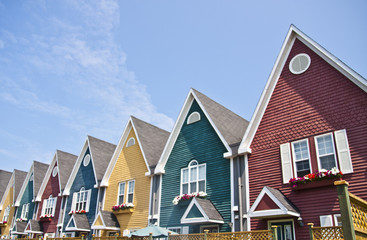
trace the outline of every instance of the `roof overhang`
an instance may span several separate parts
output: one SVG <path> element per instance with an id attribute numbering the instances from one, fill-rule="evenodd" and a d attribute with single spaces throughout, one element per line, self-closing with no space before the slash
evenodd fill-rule
<path id="1" fill-rule="evenodd" d="M 223 219 L 215 208 L 213 204 L 208 200 L 199 200 L 199 201 L 195 198 L 193 198 L 183 215 L 181 219 L 181 224 L 193 224 L 210 223 L 214 223 L 223 224 L 224 223 Z M 193 207 L 197 207 L 201 215 L 200 217 L 189 217 L 189 214 Z M 214 211 L 219 217 L 215 218 L 211 218 L 207 212 L 208 211 Z M 208 207 L 204 208 L 200 203 L 200 201 L 207 201 L 209 204 L 209 208 L 211 209 L 208 209 Z"/>

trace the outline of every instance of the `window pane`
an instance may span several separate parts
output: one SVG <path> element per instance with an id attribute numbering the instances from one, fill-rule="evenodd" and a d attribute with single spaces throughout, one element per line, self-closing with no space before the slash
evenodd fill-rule
<path id="1" fill-rule="evenodd" d="M 205 180 L 203 181 L 199 181 L 199 191 L 201 191 L 205 192 Z"/>
<path id="2" fill-rule="evenodd" d="M 307 144 L 307 140 L 305 140 L 300 142 L 294 143 L 293 142 L 293 146 L 295 155 L 295 160 L 299 160 L 308 159 L 309 157 Z"/>
<path id="3" fill-rule="evenodd" d="M 206 178 L 206 166 L 204 165 L 200 166 L 199 167 L 199 180 L 205 180 Z"/>
<path id="4" fill-rule="evenodd" d="M 124 195 L 120 195 L 119 198 L 118 203 L 119 205 L 123 203 L 124 199 Z"/>
<path id="5" fill-rule="evenodd" d="M 89 192 L 84 192 L 84 201 L 87 201 L 88 193 Z"/>
<path id="6" fill-rule="evenodd" d="M 323 169 L 330 170 L 335 167 L 336 167 L 335 162 L 335 157 L 334 155 L 330 155 L 328 156 L 320 157 L 321 168 Z"/>
<path id="7" fill-rule="evenodd" d="M 129 193 L 133 193 L 134 191 L 134 185 L 135 181 L 130 181 L 128 184 L 128 191 Z"/>
<path id="8" fill-rule="evenodd" d="M 182 183 L 187 183 L 188 181 L 188 169 L 184 169 L 183 171 L 182 169 Z"/>
<path id="9" fill-rule="evenodd" d="M 182 194 L 188 194 L 188 184 L 183 184 L 182 187 Z"/>
<path id="10" fill-rule="evenodd" d="M 133 194 L 128 194 L 128 203 L 132 203 L 133 201 Z"/>
<path id="11" fill-rule="evenodd" d="M 197 187 L 197 183 L 195 182 L 191 183 L 190 184 L 190 193 L 197 192 L 196 185 Z"/>
<path id="12" fill-rule="evenodd" d="M 198 180 L 197 179 L 197 167 L 193 167 L 195 168 L 191 168 L 190 171 L 190 182 Z"/>
<path id="13" fill-rule="evenodd" d="M 127 184 L 124 182 L 125 183 L 120 183 L 119 186 L 119 195 L 124 195 L 125 189 L 125 185 Z"/>

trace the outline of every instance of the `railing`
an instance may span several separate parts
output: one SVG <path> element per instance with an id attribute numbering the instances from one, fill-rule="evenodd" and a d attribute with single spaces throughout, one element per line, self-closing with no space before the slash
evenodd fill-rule
<path id="1" fill-rule="evenodd" d="M 307 224 L 309 225 L 310 239 L 313 240 L 342 240 L 344 239 L 343 230 L 341 226 L 325 227 L 313 227 L 315 226 L 311 223 Z"/>
<path id="2" fill-rule="evenodd" d="M 350 202 L 352 215 L 354 228 L 356 232 L 356 235 L 360 235 L 362 236 L 364 235 L 367 239 L 367 202 L 351 193 L 349 193 Z"/>
<path id="3" fill-rule="evenodd" d="M 173 235 L 169 235 L 169 240 L 204 240 L 204 233 L 200 233 L 202 234 L 187 234 Z"/>
<path id="4" fill-rule="evenodd" d="M 173 235 L 169 235 L 169 240 L 219 240 L 217 239 L 224 240 L 249 240 L 247 239 L 256 240 L 274 240 L 275 238 L 275 229 L 274 227 L 274 231 L 270 230 L 251 231 L 245 232 L 234 232 L 212 233 L 191 234 Z"/>

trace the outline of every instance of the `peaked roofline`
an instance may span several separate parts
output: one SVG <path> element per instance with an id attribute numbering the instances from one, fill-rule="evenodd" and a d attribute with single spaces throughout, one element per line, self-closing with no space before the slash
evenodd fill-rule
<path id="1" fill-rule="evenodd" d="M 215 125 L 210 116 L 205 109 L 203 105 L 200 100 L 195 93 L 195 89 L 191 88 L 180 111 L 178 118 L 176 120 L 175 124 L 166 144 L 160 158 L 155 170 L 155 174 L 162 174 L 165 172 L 164 168 L 174 145 L 176 141 L 180 131 L 184 123 L 184 121 L 187 115 L 194 100 L 196 100 L 200 107 L 203 112 L 219 137 L 227 150 L 231 155 L 233 151 L 221 133 Z"/>
<path id="2" fill-rule="evenodd" d="M 32 174 L 32 172 L 34 176 L 34 164 L 35 161 L 33 161 L 33 162 L 30 169 L 27 174 L 26 178 L 24 180 L 23 184 L 19 193 L 17 197 L 14 205 L 15 207 L 19 207 L 21 199 L 24 193 L 26 186 L 27 188 L 27 183 L 29 182 L 31 174 Z M 33 186 L 34 184 L 34 177 L 33 175 Z"/>
<path id="3" fill-rule="evenodd" d="M 345 76 L 364 91 L 367 92 L 367 80 L 341 61 L 336 57 L 293 25 L 291 25 L 272 70 L 261 96 L 249 125 L 245 133 L 239 148 L 238 153 L 243 154 L 251 153 L 250 146 L 269 102 L 278 80 L 296 38 L 304 44 L 311 49 L 318 55 Z"/>
<path id="4" fill-rule="evenodd" d="M 36 196 L 35 200 L 36 202 L 40 202 L 42 200 L 42 196 L 43 194 L 50 177 L 53 170 L 56 162 L 57 162 L 57 150 L 54 155 L 53 159 L 48 169 L 42 182 L 41 186 L 37 195 Z M 59 184 L 59 189 L 61 192 L 60 179 L 60 175 L 58 172 Z M 60 192 L 59 193 L 60 195 Z"/>
<path id="5" fill-rule="evenodd" d="M 10 178 L 5 191 L 2 197 L 0 204 L 0 212 L 2 209 L 3 205 L 6 198 L 9 193 L 10 188 L 13 186 L 14 186 L 13 193 L 13 203 L 11 203 L 12 205 L 15 201 L 17 196 L 15 196 L 15 190 L 16 172 L 25 174 L 26 175 L 28 173 L 20 170 L 14 169 L 13 174 L 12 172 L 11 178 Z"/>

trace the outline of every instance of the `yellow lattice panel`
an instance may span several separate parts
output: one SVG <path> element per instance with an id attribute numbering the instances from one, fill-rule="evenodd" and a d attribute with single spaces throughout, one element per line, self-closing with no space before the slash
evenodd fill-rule
<path id="1" fill-rule="evenodd" d="M 181 235 L 170 235 L 169 239 L 172 240 L 203 240 L 204 238 L 204 234 L 183 234 Z"/>
<path id="2" fill-rule="evenodd" d="M 314 240 L 342 240 L 344 239 L 342 227 L 340 226 L 336 226 L 338 227 L 313 227 L 312 229 Z"/>
<path id="3" fill-rule="evenodd" d="M 217 233 L 211 233 L 207 234 L 207 239 L 210 240 L 216 240 L 220 239 L 229 240 L 245 240 L 249 239 L 254 240 L 272 240 L 273 236 L 272 231 L 268 230 L 263 230 L 265 231 L 257 231 L 241 232 L 237 232 Z"/>
<path id="4" fill-rule="evenodd" d="M 351 208 L 353 220 L 355 230 L 358 230 L 367 234 L 367 202 L 360 198 L 350 193 L 349 194 L 350 196 Z"/>

